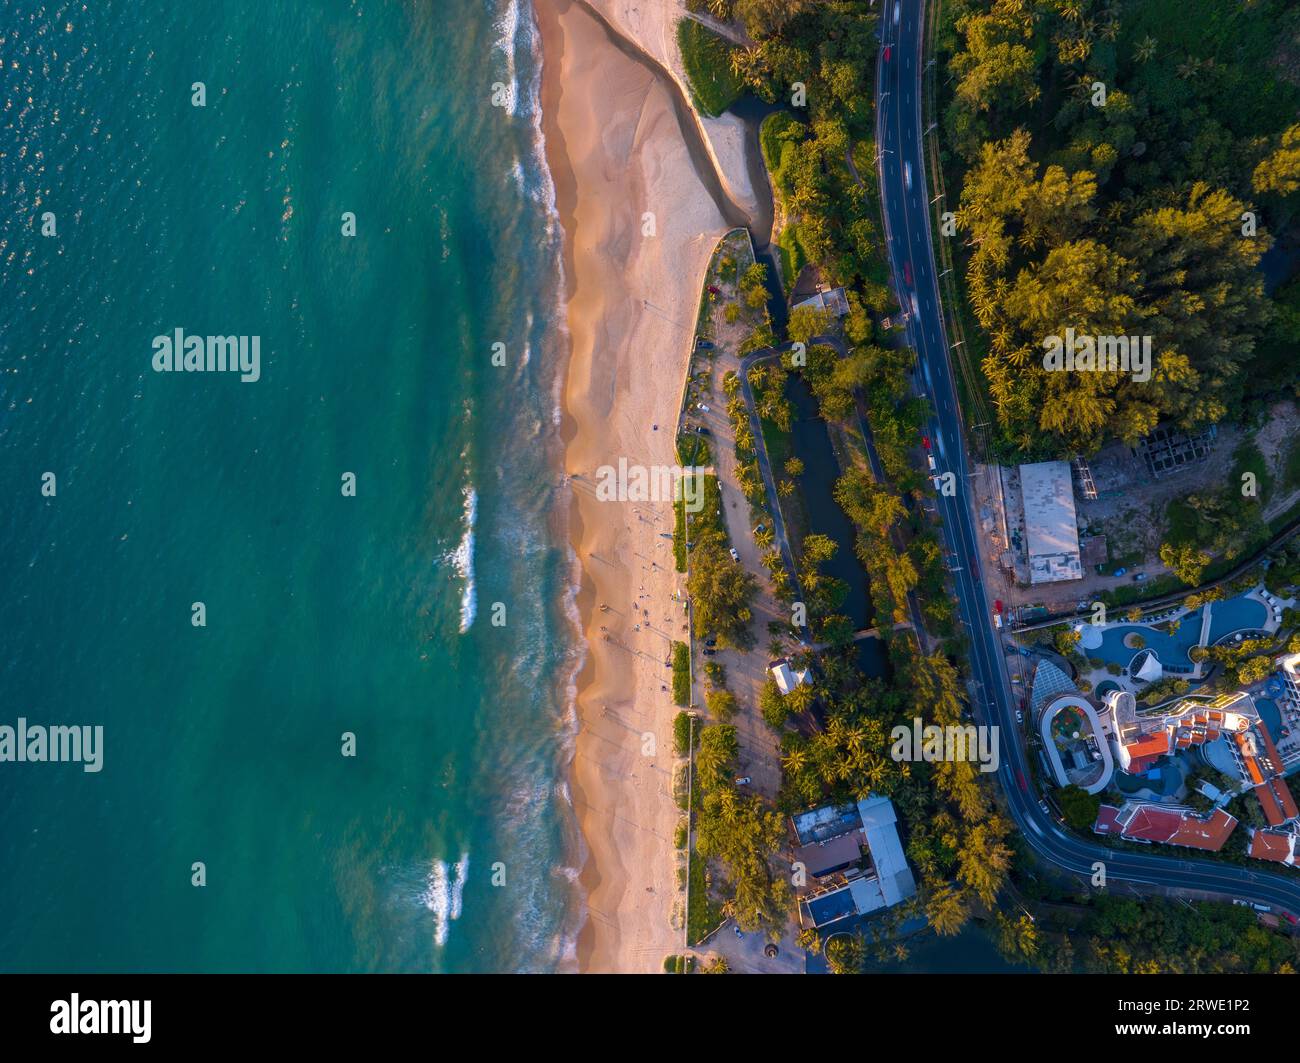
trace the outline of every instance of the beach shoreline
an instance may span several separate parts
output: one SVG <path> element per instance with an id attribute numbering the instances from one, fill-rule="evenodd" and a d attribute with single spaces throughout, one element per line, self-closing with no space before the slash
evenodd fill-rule
<path id="1" fill-rule="evenodd" d="M 588 651 L 574 688 L 578 729 L 568 780 L 583 850 L 579 880 L 585 917 L 576 948 L 579 971 L 646 972 L 661 970 L 664 956 L 682 949 L 683 937 L 675 830 L 682 814 L 672 796 L 672 721 L 678 710 L 670 693 L 669 647 L 672 639 L 685 639 L 684 580 L 673 565 L 671 502 L 617 503 L 597 500 L 592 483 L 602 465 L 674 465 L 678 406 L 691 344 L 700 283 L 717 238 L 730 227 L 716 200 L 717 175 L 699 171 L 699 152 L 681 128 L 680 102 L 649 65 L 638 61 L 585 6 L 568 0 L 533 0 L 544 56 L 541 96 L 547 155 L 564 235 L 565 292 L 571 349 L 564 381 L 561 433 L 570 492 L 569 537 L 581 576 L 574 603 Z"/>

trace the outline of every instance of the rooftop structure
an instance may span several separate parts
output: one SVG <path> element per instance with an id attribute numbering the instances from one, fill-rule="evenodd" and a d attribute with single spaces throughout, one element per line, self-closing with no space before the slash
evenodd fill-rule
<path id="1" fill-rule="evenodd" d="M 1253 730 L 1234 734 L 1234 753 L 1244 780 L 1251 785 L 1269 826 L 1276 827 L 1296 819 L 1300 814 L 1293 796 L 1283 777 L 1284 766 L 1266 726 L 1262 720 L 1256 719 Z"/>
<path id="2" fill-rule="evenodd" d="M 1062 461 L 1050 461 L 1023 465 L 1019 467 L 1023 498 L 1031 585 L 1083 578 L 1070 465 Z"/>
<path id="3" fill-rule="evenodd" d="M 1217 808 L 1207 815 L 1199 815 L 1189 808 L 1158 805 L 1146 802 L 1127 802 L 1121 806 L 1101 805 L 1094 829 L 1095 833 L 1118 836 L 1134 842 L 1172 844 L 1208 851 L 1219 851 L 1237 825 L 1236 818 Z"/>
<path id="4" fill-rule="evenodd" d="M 819 878 L 847 869 L 861 862 L 863 858 L 862 846 L 865 842 L 865 834 L 859 829 L 825 841 L 813 842 L 794 849 L 794 861 L 804 866 L 810 875 Z"/>
<path id="5" fill-rule="evenodd" d="M 1061 696 L 1079 693 L 1078 689 L 1068 675 L 1056 665 L 1049 661 L 1040 661 L 1036 667 L 1032 680 L 1031 691 L 1031 710 L 1036 712 L 1052 701 Z"/>
<path id="6" fill-rule="evenodd" d="M 820 291 L 794 305 L 791 310 L 796 310 L 802 307 L 811 307 L 821 310 L 829 311 L 837 317 L 842 317 L 848 314 L 849 308 L 843 287 L 838 287 L 827 291 Z"/>
<path id="7" fill-rule="evenodd" d="M 1293 704 L 1300 705 L 1300 653 L 1284 656 L 1280 662 L 1280 673 L 1283 680 L 1286 696 Z"/>
<path id="8" fill-rule="evenodd" d="M 1294 867 L 1300 859 L 1300 836 L 1295 833 L 1270 830 L 1252 830 L 1250 844 L 1247 851 L 1249 856 Z"/>
<path id="9" fill-rule="evenodd" d="M 1099 793 L 1110 784 L 1114 765 L 1099 719 L 1089 702 L 1077 693 L 1068 693 L 1059 696 L 1049 703 L 1040 720 L 1040 735 L 1059 786 L 1078 785 L 1090 794 Z M 1072 758 L 1069 766 L 1064 762 L 1062 753 Z"/>
<path id="10" fill-rule="evenodd" d="M 807 845 L 816 842 L 823 842 L 861 828 L 861 818 L 854 803 L 847 803 L 839 806 L 827 805 L 792 817 L 792 823 L 800 845 Z"/>
<path id="11" fill-rule="evenodd" d="M 886 905 L 896 904 L 916 893 L 916 887 L 903 850 L 897 829 L 897 816 L 889 797 L 873 796 L 859 801 L 857 806 Z"/>
<path id="12" fill-rule="evenodd" d="M 1257 714 L 1250 696 L 1243 692 L 1223 695 L 1209 701 L 1188 699 L 1178 702 L 1170 710 L 1141 716 L 1137 714 L 1135 697 L 1124 689 L 1107 693 L 1105 701 L 1110 720 L 1111 739 L 1116 762 L 1123 771 L 1136 776 L 1148 772 L 1159 758 L 1216 740 L 1224 733 L 1238 735 L 1248 732 Z"/>
<path id="13" fill-rule="evenodd" d="M 892 803 L 887 797 L 869 796 L 853 805 L 827 806 L 807 812 L 791 819 L 801 844 L 794 854 L 817 879 L 843 872 L 843 882 L 805 897 L 800 902 L 800 917 L 816 927 L 897 904 L 916 893 L 916 887 L 897 832 L 897 819 Z M 866 870 L 862 869 L 864 845 L 870 858 Z"/>
<path id="14" fill-rule="evenodd" d="M 810 684 L 812 680 L 808 669 L 795 671 L 788 659 L 783 658 L 770 663 L 769 670 L 772 675 L 781 694 L 786 696 L 797 686 Z"/>

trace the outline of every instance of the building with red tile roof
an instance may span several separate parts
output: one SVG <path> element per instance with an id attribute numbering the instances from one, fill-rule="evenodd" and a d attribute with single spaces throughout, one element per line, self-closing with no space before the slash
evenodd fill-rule
<path id="1" fill-rule="evenodd" d="M 1300 838 L 1294 833 L 1265 830 L 1252 830 L 1247 854 L 1254 858 L 1280 863 L 1289 866 L 1295 866 L 1300 848 Z"/>
<path id="2" fill-rule="evenodd" d="M 1217 808 L 1207 815 L 1199 815 L 1189 808 L 1157 805 L 1147 802 L 1128 802 L 1119 807 L 1102 804 L 1093 830 L 1098 833 L 1118 836 L 1135 842 L 1172 844 L 1209 851 L 1219 851 L 1238 823 L 1236 818 Z"/>

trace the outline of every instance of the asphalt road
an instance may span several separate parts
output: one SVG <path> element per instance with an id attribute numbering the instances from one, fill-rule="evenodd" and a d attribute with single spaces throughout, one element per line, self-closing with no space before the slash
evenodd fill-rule
<path id="1" fill-rule="evenodd" d="M 913 313 L 906 328 L 918 358 L 916 381 L 930 398 L 933 414 L 928 430 L 939 472 L 951 471 L 956 477 L 956 495 L 937 498 L 961 617 L 969 632 L 971 669 L 978 697 L 973 707 L 977 722 L 998 725 L 1000 736 L 999 782 L 1005 790 L 1009 813 L 1030 847 L 1044 859 L 1068 871 L 1091 877 L 1095 863 L 1103 862 L 1108 885 L 1123 883 L 1235 897 L 1300 914 L 1300 874 L 1249 869 L 1196 858 L 1193 850 L 1153 846 L 1151 854 L 1120 852 L 1069 833 L 1041 808 L 1029 785 L 1027 754 L 1019 738 L 1008 675 L 982 583 L 959 407 L 939 301 L 922 146 L 921 98 L 925 12 L 924 0 L 885 0 L 881 18 L 882 45 L 877 70 L 877 160 L 889 258 L 902 306 Z"/>

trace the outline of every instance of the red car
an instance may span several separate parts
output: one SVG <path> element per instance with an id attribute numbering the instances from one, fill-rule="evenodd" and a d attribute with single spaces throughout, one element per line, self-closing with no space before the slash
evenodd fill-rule
<path id="1" fill-rule="evenodd" d="M 922 445 L 928 452 L 931 448 L 930 438 L 924 434 L 921 438 Z"/>
<path id="2" fill-rule="evenodd" d="M 1003 604 L 1000 600 L 995 600 L 994 605 L 994 611 L 999 614 L 1002 614 Z"/>
<path id="3" fill-rule="evenodd" d="M 910 262 L 905 262 L 903 271 L 905 283 L 909 286 L 911 286 L 913 282 Z"/>
<path id="4" fill-rule="evenodd" d="M 883 51 L 883 57 L 884 61 L 888 62 L 891 57 L 891 47 L 887 45 Z"/>

